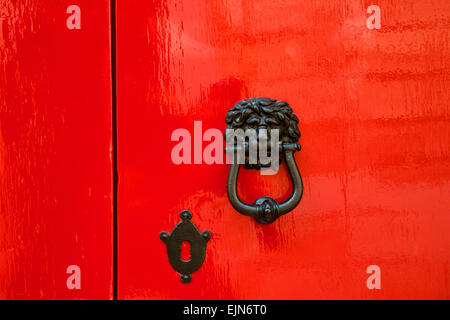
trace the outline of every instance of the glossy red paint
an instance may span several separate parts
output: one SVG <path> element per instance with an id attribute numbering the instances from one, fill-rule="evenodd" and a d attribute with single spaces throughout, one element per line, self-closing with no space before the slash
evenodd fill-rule
<path id="1" fill-rule="evenodd" d="M 69 30 L 66 26 L 67 8 L 73 2 L 64 0 L 42 1 L 37 0 L 21 1 L 1 0 L 0 5 L 0 299 L 7 299 L 94 299 L 112 299 L 112 228 L 111 107 L 110 6 L 107 0 L 77 0 L 76 4 L 81 8 L 81 30 Z M 68 265 L 78 265 L 81 269 L 81 290 L 69 290 L 66 285 Z"/>
<path id="2" fill-rule="evenodd" d="M 337 0 L 309 1 L 283 0 L 242 1 L 166 0 L 118 1 L 117 14 L 118 93 L 119 233 L 119 299 L 273 299 L 334 298 L 341 299 L 450 298 L 450 196 L 449 24 L 450 2 L 446 0 L 424 1 L 381 1 Z M 225 189 L 229 165 L 173 165 L 170 156 L 175 142 L 170 141 L 171 133 L 178 128 L 186 128 L 192 132 L 195 119 L 203 122 L 203 128 L 225 128 L 224 118 L 228 109 L 241 98 L 267 96 L 288 101 L 300 119 L 302 151 L 296 154 L 305 189 L 303 200 L 293 212 L 265 226 L 235 212 L 228 201 Z M 164 245 L 158 238 L 159 231 L 170 230 L 179 220 L 178 213 L 184 209 L 190 209 L 200 230 L 209 229 L 212 233 L 204 266 L 194 274 L 192 283 L 184 285 L 168 262 Z M 277 176 L 262 177 L 255 172 L 241 172 L 239 192 L 250 203 L 263 194 L 281 199 L 289 194 L 290 184 L 285 167 Z M 366 28 L 367 7 L 372 4 L 380 5 L 382 24 L 380 31 Z M 381 266 L 381 290 L 368 290 L 366 268 L 373 264 Z"/>
<path id="3" fill-rule="evenodd" d="M 119 213 L 119 299 L 188 299 L 409 298 L 450 298 L 449 280 L 450 250 L 450 193 L 449 26 L 450 3 L 444 0 L 424 1 L 375 1 L 382 11 L 382 29 L 366 29 L 367 7 L 374 2 L 352 0 L 284 1 L 117 0 Z M 66 299 L 113 298 L 111 84 L 109 1 L 77 0 L 82 12 L 82 30 L 67 30 L 66 24 L 68 0 L 16 2 L 7 0 L 0 1 L 0 298 L 55 298 Z M 225 128 L 224 115 L 237 100 L 254 96 L 268 96 L 288 101 L 300 118 L 302 152 L 295 154 L 305 185 L 304 198 L 296 210 L 265 227 L 233 211 L 225 193 L 228 165 L 174 165 L 171 160 L 171 133 L 180 127 L 193 131 L 194 121 L 202 121 L 204 129 Z M 165 247 L 158 237 L 160 231 L 173 229 L 183 208 L 191 210 L 199 230 L 212 230 L 205 263 L 186 286 L 168 264 Z M 265 194 L 281 200 L 290 193 L 290 182 L 284 166 L 278 176 L 260 176 L 257 172 L 241 171 L 239 192 L 248 203 Z M 373 264 L 381 266 L 381 290 L 366 289 L 366 268 Z M 82 290 L 67 290 L 68 265 L 81 266 Z"/>

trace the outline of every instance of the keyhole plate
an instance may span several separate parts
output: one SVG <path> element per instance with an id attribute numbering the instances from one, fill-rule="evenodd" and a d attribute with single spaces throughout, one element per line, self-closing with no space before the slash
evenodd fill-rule
<path id="1" fill-rule="evenodd" d="M 178 223 L 170 233 L 162 231 L 159 236 L 162 241 L 166 244 L 168 258 L 171 265 L 177 272 L 181 274 L 181 280 L 183 283 L 187 283 L 191 282 L 192 278 L 191 274 L 199 269 L 202 265 L 206 256 L 206 246 L 211 237 L 211 233 L 207 230 L 200 232 L 192 221 L 192 213 L 188 210 L 184 210 L 179 214 L 182 221 Z M 182 259 L 182 244 L 186 241 L 190 242 L 190 259 L 186 261 Z"/>

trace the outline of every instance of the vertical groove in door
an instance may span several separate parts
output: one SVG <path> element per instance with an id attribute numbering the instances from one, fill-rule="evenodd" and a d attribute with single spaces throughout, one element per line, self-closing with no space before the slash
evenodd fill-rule
<path id="1" fill-rule="evenodd" d="M 110 0 L 110 9 L 111 15 L 110 19 L 111 23 L 111 63 L 112 95 L 112 149 L 113 183 L 113 300 L 118 300 L 118 216 L 117 207 L 118 199 L 117 201 L 118 189 L 118 177 L 117 154 L 117 95 L 116 62 L 116 0 Z"/>

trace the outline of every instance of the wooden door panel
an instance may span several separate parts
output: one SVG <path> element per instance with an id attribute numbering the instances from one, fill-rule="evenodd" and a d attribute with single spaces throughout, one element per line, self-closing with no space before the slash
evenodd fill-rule
<path id="1" fill-rule="evenodd" d="M 447 1 L 376 1 L 381 10 L 381 29 L 370 29 L 366 26 L 368 1 L 199 1 L 141 1 L 118 1 L 117 11 L 119 222 L 119 297 L 126 299 L 298 299 L 332 298 L 336 299 L 448 298 L 450 293 L 448 283 L 450 255 L 449 219 L 450 137 L 448 98 L 449 54 L 447 17 L 450 9 Z M 212 128 L 225 129 L 225 114 L 232 105 L 244 98 L 262 96 L 288 101 L 300 119 L 302 150 L 295 155 L 304 183 L 303 199 L 297 208 L 270 225 L 261 225 L 235 211 L 227 200 L 226 187 L 229 164 L 175 164 L 171 158 L 172 149 L 179 142 L 171 141 L 172 132 L 181 128 L 188 129 L 195 141 L 194 121 L 202 121 L 202 132 Z M 204 265 L 194 275 L 191 283 L 183 284 L 168 262 L 165 246 L 158 237 L 160 230 L 170 231 L 179 220 L 179 213 L 184 209 L 192 210 L 194 223 L 202 230 L 208 229 L 212 233 Z M 245 169 L 240 173 L 238 190 L 244 200 L 251 203 L 263 194 L 280 200 L 288 196 L 292 188 L 284 165 L 276 176 L 263 176 Z M 382 289 L 369 289 L 367 268 L 372 265 L 380 266 Z"/>
<path id="2" fill-rule="evenodd" d="M 0 8 L 0 298 L 7 299 L 107 299 L 112 298 L 112 181 L 111 148 L 112 144 L 111 117 L 110 1 L 79 0 L 75 3 L 81 11 L 81 24 L 71 18 L 75 12 L 72 1 L 19 1 L 1 0 Z M 73 287 L 77 279 L 67 279 L 78 271 L 69 266 L 79 266 L 81 287 Z"/>

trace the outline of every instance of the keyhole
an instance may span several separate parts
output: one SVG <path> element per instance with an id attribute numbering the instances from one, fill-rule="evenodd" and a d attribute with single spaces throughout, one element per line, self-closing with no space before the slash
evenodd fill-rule
<path id="1" fill-rule="evenodd" d="M 187 262 L 191 260 L 191 245 L 189 241 L 183 241 L 181 245 L 181 255 L 180 257 L 182 261 Z"/>

